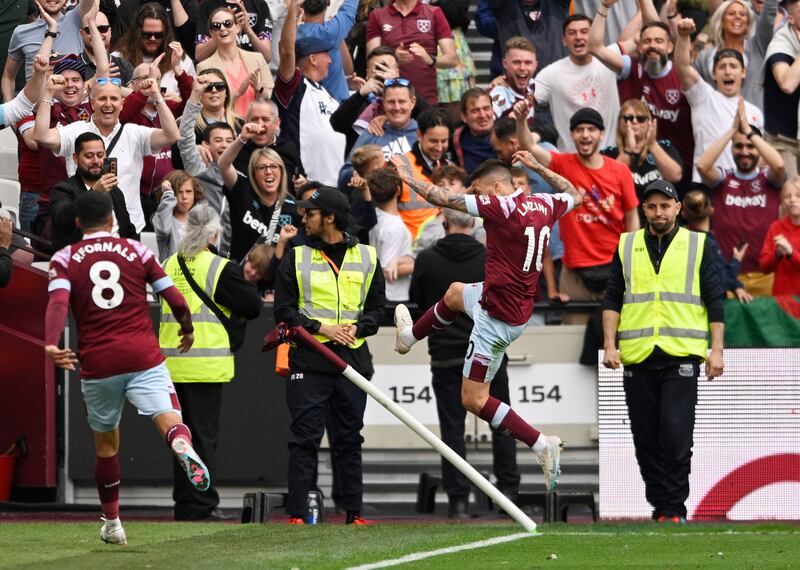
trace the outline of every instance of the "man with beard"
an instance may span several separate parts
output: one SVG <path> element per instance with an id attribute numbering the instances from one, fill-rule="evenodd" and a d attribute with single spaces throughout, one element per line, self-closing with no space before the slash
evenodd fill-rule
<path id="1" fill-rule="evenodd" d="M 674 46 L 669 27 L 659 21 L 651 0 L 640 0 L 644 11 L 642 18 L 646 23 L 642 26 L 636 56 L 621 55 L 616 47 L 603 45 L 608 12 L 618 0 L 604 0 L 590 28 L 589 49 L 596 58 L 617 75 L 617 84 L 620 102 L 624 102 L 630 99 L 642 99 L 650 109 L 658 125 L 657 138 L 670 140 L 677 149 L 685 166 L 683 178 L 678 187 L 679 193 L 687 191 L 691 181 L 694 146 L 692 134 L 691 108 L 681 88 L 677 73 L 669 57 L 673 53 Z"/>
<path id="2" fill-rule="evenodd" d="M 744 60 L 741 52 L 733 49 L 719 49 L 714 56 L 714 78 L 717 89 L 713 88 L 703 80 L 691 63 L 691 35 L 695 30 L 695 23 L 692 19 L 684 18 L 677 23 L 678 37 L 674 61 L 681 87 L 692 109 L 692 127 L 695 145 L 693 162 L 696 166 L 702 152 L 725 133 L 725 125 L 729 125 L 737 113 L 745 74 Z M 745 102 L 746 123 L 763 129 L 763 114 L 759 108 L 749 102 Z M 716 165 L 726 170 L 734 168 L 732 155 L 727 148 L 719 157 Z M 701 179 L 696 168 L 692 179 L 697 182 Z"/>
<path id="3" fill-rule="evenodd" d="M 52 241 L 56 250 L 81 240 L 82 232 L 75 222 L 77 215 L 76 202 L 79 196 L 88 191 L 109 193 L 113 203 L 114 225 L 111 234 L 115 237 L 139 239 L 138 233 L 131 222 L 124 197 L 117 185 L 118 177 L 113 173 L 103 173 L 103 160 L 105 156 L 105 145 L 103 139 L 95 133 L 86 132 L 76 138 L 73 159 L 77 171 L 73 176 L 55 185 L 50 193 L 50 213 L 52 220 Z"/>
<path id="4" fill-rule="evenodd" d="M 488 92 L 480 88 L 471 88 L 462 95 L 461 102 L 461 118 L 465 125 L 457 128 L 453 135 L 453 146 L 459 161 L 466 171 L 471 174 L 479 165 L 495 156 L 490 140 L 494 119 L 491 96 Z"/>
<path id="5" fill-rule="evenodd" d="M 612 258 L 621 233 L 639 230 L 638 203 L 630 170 L 624 164 L 600 154 L 599 149 L 604 133 L 603 117 L 596 110 L 583 107 L 573 114 L 569 123 L 572 142 L 576 149 L 576 153 L 549 152 L 534 142 L 533 137 L 524 122 L 517 122 L 517 134 L 523 148 L 530 151 L 539 163 L 568 180 L 583 196 L 582 204 L 560 220 L 560 235 L 565 247 L 558 290 L 574 301 L 601 301 L 604 295 Z M 586 315 L 567 315 L 563 321 L 567 324 L 578 324 L 586 320 Z M 527 116 L 528 106 L 525 101 L 515 104 L 515 116 Z"/>
<path id="6" fill-rule="evenodd" d="M 80 53 L 83 49 L 79 31 L 82 25 L 82 20 L 93 4 L 94 0 L 80 0 L 77 7 L 62 13 L 66 0 L 46 0 L 39 4 L 42 12 L 32 23 L 17 26 L 12 34 L 8 48 L 8 55 L 0 84 L 4 101 L 9 102 L 14 96 L 16 76 L 20 67 L 24 62 L 26 81 L 30 81 L 33 71 L 33 58 L 37 53 L 45 37 L 54 37 L 53 50 L 63 54 Z"/>
<path id="7" fill-rule="evenodd" d="M 712 189 L 713 224 L 714 234 L 724 258 L 730 260 L 735 248 L 748 244 L 741 266 L 739 278 L 749 293 L 758 296 L 771 296 L 773 275 L 761 273 L 759 269 L 759 253 L 766 234 L 772 222 L 778 219 L 781 187 L 785 178 L 785 170 L 783 158 L 775 148 L 765 141 L 759 129 L 747 123 L 744 100 L 740 98 L 739 106 L 731 128 L 709 146 L 698 160 L 696 166 L 703 182 Z M 731 151 L 735 169 L 724 170 L 718 166 L 718 158 L 732 142 Z M 766 168 L 758 168 L 760 159 L 766 164 Z"/>
<path id="8" fill-rule="evenodd" d="M 571 152 L 575 150 L 570 119 L 578 109 L 586 107 L 596 110 L 601 115 L 603 123 L 608 126 L 603 137 L 603 147 L 615 145 L 617 119 L 619 104 L 615 74 L 590 54 L 588 41 L 591 19 L 583 14 L 576 14 L 565 19 L 562 31 L 562 40 L 568 51 L 568 56 L 552 63 L 543 69 L 536 77 L 534 98 L 537 105 L 550 104 L 554 125 L 559 135 L 557 147 L 563 151 Z"/>

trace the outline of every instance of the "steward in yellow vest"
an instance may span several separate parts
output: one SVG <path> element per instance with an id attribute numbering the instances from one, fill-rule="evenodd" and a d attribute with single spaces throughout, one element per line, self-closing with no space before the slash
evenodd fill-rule
<path id="1" fill-rule="evenodd" d="M 681 206 L 673 185 L 659 179 L 645 188 L 641 201 L 647 221 L 646 229 L 622 234 L 613 262 L 606 295 L 603 301 L 604 365 L 615 370 L 624 364 L 623 380 L 636 455 L 645 485 L 647 501 L 653 506 L 652 518 L 661 522 L 682 523 L 686 518 L 685 502 L 688 496 L 698 378 L 701 364 L 705 360 L 705 372 L 709 381 L 723 372 L 724 294 L 713 258 L 717 252 L 710 236 L 689 231 L 676 225 Z"/>
<path id="2" fill-rule="evenodd" d="M 371 356 L 364 337 L 376 334 L 384 313 L 385 301 L 383 273 L 374 248 L 361 244 L 352 236 L 344 232 L 349 220 L 349 205 L 346 197 L 336 188 L 322 187 L 307 200 L 297 202 L 298 211 L 304 209 L 303 221 L 308 245 L 295 247 L 283 258 L 275 283 L 274 313 L 276 321 L 303 327 L 365 377 L 370 379 L 374 371 Z M 303 347 L 291 347 L 289 354 L 289 375 L 286 394 L 288 407 L 292 418 L 290 447 L 287 510 L 293 524 L 302 524 L 305 517 L 308 494 L 315 481 L 318 448 L 325 428 L 327 410 L 330 409 L 331 443 L 348 523 L 365 524 L 361 517 L 363 489 L 361 459 L 363 417 L 367 395 L 342 376 L 319 354 Z"/>
<path id="3" fill-rule="evenodd" d="M 212 243 L 217 243 L 221 230 L 218 213 L 206 204 L 199 204 L 190 210 L 186 223 L 185 234 L 176 253 L 165 261 L 164 270 L 185 298 L 195 325 L 195 342 L 188 352 L 182 353 L 173 348 L 178 325 L 169 306 L 163 300 L 159 336 L 159 340 L 182 407 L 183 420 L 192 432 L 195 448 L 201 450 L 210 470 L 215 464 L 215 452 L 218 440 L 222 392 L 222 386 L 234 377 L 234 352 L 242 342 L 246 321 L 259 316 L 262 302 L 255 285 L 246 281 L 237 265 L 217 255 Z M 218 516 L 219 497 L 213 482 L 207 492 L 201 493 L 194 490 L 184 476 L 180 477 L 176 468 L 173 495 L 175 502 L 174 513 L 176 520 L 209 520 Z M 181 266 L 181 259 L 198 290 L 204 294 L 206 301 L 195 291 Z"/>

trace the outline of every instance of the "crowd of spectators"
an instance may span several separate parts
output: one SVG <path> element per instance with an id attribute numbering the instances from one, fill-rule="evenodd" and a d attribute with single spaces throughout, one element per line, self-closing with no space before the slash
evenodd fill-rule
<path id="1" fill-rule="evenodd" d="M 644 186 L 660 178 L 675 184 L 684 203 L 683 223 L 715 235 L 719 266 L 727 269 L 729 295 L 747 303 L 755 295 L 800 292 L 797 215 L 800 87 L 800 1 L 684 0 L 423 0 L 78 0 L 29 1 L 5 12 L 1 90 L 5 105 L 3 124 L 14 128 L 19 143 L 19 227 L 59 248 L 81 237 L 74 223 L 75 200 L 84 191 L 110 192 L 114 205 L 116 233 L 127 238 L 154 231 L 162 261 L 172 255 L 183 237 L 188 213 L 195 204 L 208 203 L 221 217 L 220 253 L 242 264 L 262 244 L 257 272 L 262 292 L 270 292 L 278 263 L 287 247 L 305 243 L 301 217 L 293 205 L 304 192 L 323 186 L 337 187 L 351 202 L 351 233 L 377 248 L 390 302 L 408 301 L 416 256 L 444 237 L 442 211 L 425 201 L 394 175 L 389 158 L 404 154 L 418 177 L 455 191 L 469 191 L 469 176 L 485 159 L 498 158 L 514 167 L 515 184 L 526 193 L 554 191 L 535 173 L 514 161 L 514 152 L 528 148 L 543 165 L 568 178 L 584 195 L 584 203 L 554 228 L 545 254 L 541 298 L 557 303 L 600 300 L 620 233 L 641 227 L 639 203 Z M 472 25 L 492 42 L 490 83 L 481 85 L 466 33 Z M 34 64 L 44 42 L 51 53 L 49 65 Z M 480 223 L 469 229 L 478 242 L 485 238 Z"/>

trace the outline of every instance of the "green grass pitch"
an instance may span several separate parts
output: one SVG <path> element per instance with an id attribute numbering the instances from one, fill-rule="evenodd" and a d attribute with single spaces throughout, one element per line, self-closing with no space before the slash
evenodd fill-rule
<path id="1" fill-rule="evenodd" d="M 72 522 L 44 522 L 16 523 L 0 522 L 0 568 L 65 568 L 119 570 L 129 568 L 254 568 L 316 570 L 347 568 L 519 533 L 521 529 L 513 524 L 377 524 L 366 528 L 331 524 L 301 527 L 282 524 L 251 525 L 179 523 L 127 521 L 125 525 L 129 544 L 125 546 L 104 545 L 99 538 L 100 523 Z M 539 534 L 509 542 L 437 556 L 395 566 L 400 568 L 441 570 L 561 568 L 800 568 L 800 526 L 788 524 L 691 524 L 683 526 L 644 524 L 542 525 Z"/>

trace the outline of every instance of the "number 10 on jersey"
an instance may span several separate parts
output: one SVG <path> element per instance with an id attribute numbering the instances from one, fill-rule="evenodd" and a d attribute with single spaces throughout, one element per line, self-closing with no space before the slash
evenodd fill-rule
<path id="1" fill-rule="evenodd" d="M 528 239 L 525 260 L 522 269 L 523 272 L 529 272 L 531 268 L 534 252 L 536 252 L 536 271 L 541 273 L 543 266 L 543 258 L 546 246 L 549 242 L 550 230 L 550 226 L 545 226 L 540 229 L 538 239 L 536 235 L 536 227 L 529 226 L 525 228 L 525 235 Z"/>

